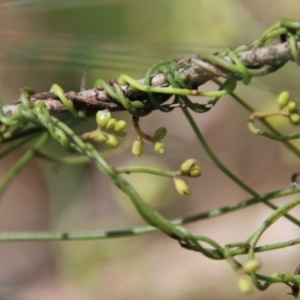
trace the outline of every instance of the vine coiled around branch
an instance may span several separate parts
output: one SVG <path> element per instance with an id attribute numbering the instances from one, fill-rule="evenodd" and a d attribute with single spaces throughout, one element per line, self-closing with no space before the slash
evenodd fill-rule
<path id="1" fill-rule="evenodd" d="M 183 66 L 175 60 L 166 60 L 156 63 L 147 71 L 144 84 L 126 75 L 121 75 L 117 81 L 113 80 L 106 82 L 100 79 L 95 83 L 95 88 L 104 90 L 110 98 L 132 115 L 135 120 L 149 114 L 156 109 L 166 113 L 171 111 L 176 107 L 181 107 L 189 120 L 188 109 L 198 113 L 208 112 L 218 101 L 222 96 L 233 93 L 239 80 L 242 80 L 244 84 L 249 84 L 252 77 L 264 75 L 274 71 L 283 65 L 286 61 L 279 61 L 274 65 L 260 66 L 251 68 L 246 66 L 239 57 L 240 52 L 259 48 L 271 43 L 275 40 L 288 41 L 293 60 L 300 64 L 300 60 L 297 45 L 299 38 L 297 33 L 300 28 L 300 23 L 286 20 L 276 24 L 264 33 L 261 39 L 250 44 L 226 51 L 219 55 L 202 54 L 198 57 L 210 64 L 217 66 L 227 74 L 218 91 L 202 91 L 189 84 L 189 78 L 182 73 Z M 182 222 L 171 222 L 147 205 L 131 186 L 120 176 L 118 171 L 106 163 L 92 144 L 85 142 L 83 137 L 79 136 L 64 123 L 50 114 L 44 102 L 40 100 L 33 104 L 29 97 L 34 93 L 26 87 L 21 93 L 21 102 L 16 113 L 9 115 L 0 110 L 1 134 L 1 142 L 9 139 L 22 130 L 30 123 L 43 127 L 48 131 L 36 145 L 34 151 L 38 151 L 49 135 L 68 151 L 82 154 L 86 156 L 119 188 L 128 195 L 136 209 L 148 224 L 158 229 L 179 242 L 181 246 L 187 249 L 199 252 L 213 259 L 227 259 L 234 269 L 240 272 L 249 273 L 255 286 L 261 290 L 265 289 L 274 282 L 285 282 L 292 288 L 299 285 L 299 272 L 294 276 L 284 273 L 276 273 L 268 277 L 256 273 L 257 269 L 250 271 L 233 258 L 236 254 L 248 253 L 250 262 L 255 261 L 254 253 L 258 251 L 257 242 L 262 233 L 281 216 L 286 215 L 289 210 L 300 203 L 299 198 L 279 208 L 273 206 L 274 212 L 264 223 L 245 243 L 231 244 L 224 247 L 207 237 L 194 235 L 181 226 Z M 69 99 L 58 85 L 54 84 L 50 90 L 62 103 L 73 117 L 81 119 L 88 115 L 88 111 L 76 109 L 75 103 Z M 147 98 L 143 100 L 132 100 L 123 92 L 122 85 L 128 85 L 131 91 L 137 90 L 147 94 Z M 170 85 L 166 87 L 152 87 L 152 78 L 157 73 L 162 73 Z M 176 187 L 181 194 L 185 195 L 191 192 L 173 172 L 172 177 Z M 195 161 L 189 161 L 188 165 L 194 167 L 190 169 L 183 166 L 180 175 L 184 173 L 200 175 L 201 169 L 193 165 Z M 227 175 L 249 192 L 257 200 L 260 196 L 245 185 L 240 184 L 237 178 L 227 171 Z M 193 102 L 188 98 L 192 96 L 211 97 L 205 105 Z M 226 172 L 224 166 L 214 159 L 218 166 Z M 169 104 L 164 103 L 173 95 L 173 102 Z M 101 119 L 99 130 L 104 128 L 108 123 L 103 124 Z M 205 142 L 199 131 L 197 132 L 198 139 Z M 207 243 L 212 248 L 205 248 L 201 243 Z M 141 151 L 138 149 L 137 153 L 139 157 Z M 213 158 L 213 153 L 208 149 Z M 297 293 L 292 290 L 293 294 Z"/>

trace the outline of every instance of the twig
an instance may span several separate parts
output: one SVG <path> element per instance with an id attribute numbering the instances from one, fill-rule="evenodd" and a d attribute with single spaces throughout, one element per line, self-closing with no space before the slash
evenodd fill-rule
<path id="1" fill-rule="evenodd" d="M 264 47 L 253 50 L 241 52 L 237 54 L 242 63 L 248 68 L 257 69 L 266 66 L 272 66 L 271 70 L 263 75 L 273 72 L 290 60 L 294 60 L 291 53 L 290 44 L 287 42 Z M 180 68 L 179 72 L 187 77 L 186 82 L 189 86 L 196 88 L 213 78 L 219 77 L 226 78 L 234 77 L 237 81 L 242 79 L 239 74 L 233 74 L 229 71 L 200 58 L 185 58 L 178 61 Z M 120 111 L 125 110 L 122 106 L 109 97 L 105 91 L 101 89 L 91 89 L 78 92 L 71 91 L 64 94 L 68 99 L 73 101 L 76 108 L 86 110 L 88 115 L 93 115 L 100 109 L 106 108 L 112 111 Z M 30 100 L 33 102 L 44 101 L 50 114 L 58 116 L 68 112 L 63 103 L 51 92 L 44 92 L 31 95 Z M 147 99 L 147 93 L 136 90 L 132 90 L 128 84 L 121 87 L 126 97 L 132 100 L 143 100 Z M 153 87 L 168 87 L 169 83 L 166 78 L 161 72 L 153 76 L 151 83 Z M 21 100 L 19 99 L 10 104 L 3 106 L 3 110 L 4 114 L 14 114 L 18 109 Z M 231 62 L 230 56 L 225 56 L 224 59 Z M 145 79 L 140 79 L 139 82 L 144 84 Z M 300 41 L 297 45 L 299 52 L 300 48 Z M 161 95 L 161 97 L 168 97 L 168 95 Z"/>

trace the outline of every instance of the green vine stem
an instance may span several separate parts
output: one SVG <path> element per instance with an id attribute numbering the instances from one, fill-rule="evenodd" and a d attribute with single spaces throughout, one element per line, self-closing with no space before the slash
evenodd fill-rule
<path id="1" fill-rule="evenodd" d="M 45 144 L 49 137 L 49 133 L 44 133 L 32 147 L 28 150 L 26 152 L 15 164 L 13 167 L 11 167 L 7 174 L 5 176 L 0 185 L 0 197 L 2 196 L 7 187 L 20 171 L 35 157 L 36 151 L 37 151 Z"/>
<path id="2" fill-rule="evenodd" d="M 91 144 L 83 142 L 68 126 L 52 116 L 48 115 L 45 108 L 41 106 L 38 110 L 34 111 L 41 120 L 43 120 L 43 124 L 50 127 L 52 131 L 52 135 L 54 138 L 58 138 L 62 145 L 66 145 L 66 141 L 62 140 L 62 138 L 69 138 L 67 149 L 75 149 L 89 157 L 99 170 L 103 173 L 119 188 L 126 194 L 128 195 L 137 210 L 147 223 L 155 227 L 157 227 L 171 237 L 180 241 L 183 241 L 197 250 L 205 254 L 207 250 L 203 248 L 187 230 L 179 226 L 175 226 L 155 211 L 150 208 L 142 199 L 128 182 L 123 179 L 114 169 L 110 167 Z M 58 137 L 54 136 L 58 133 Z M 62 130 L 60 132 L 56 129 Z M 63 131 L 64 136 L 61 135 Z M 55 130 L 52 126 L 55 126 Z"/>
<path id="3" fill-rule="evenodd" d="M 283 138 L 279 139 L 277 140 L 279 140 L 291 151 L 298 157 L 300 158 L 300 150 L 296 147 L 287 139 L 288 140 L 283 139 L 284 136 L 277 130 L 272 126 L 268 120 L 262 119 L 257 120 L 261 123 L 276 136 L 280 136 Z M 252 113 L 253 113 L 256 111 L 252 106 L 247 103 L 239 96 L 235 93 L 234 92 L 229 94 L 240 104 L 247 110 Z M 213 81 L 219 85 L 223 84 L 218 80 L 214 79 L 215 80 Z"/>
<path id="4" fill-rule="evenodd" d="M 264 232 L 281 217 L 296 206 L 300 204 L 300 198 L 298 198 L 285 204 L 272 213 L 256 232 L 248 239 L 249 245 L 249 259 L 254 259 L 255 247 L 259 239 Z M 252 272 L 251 275 L 253 281 L 257 288 L 261 290 L 265 290 L 268 286 L 269 282 L 268 282 L 264 285 L 261 284 L 258 280 L 256 273 Z"/>
<path id="5" fill-rule="evenodd" d="M 145 226 L 133 228 L 123 229 L 112 231 L 77 232 L 67 232 L 21 233 L 0 234 L 0 241 L 31 241 L 35 240 L 39 241 L 64 240 L 79 240 L 98 239 L 102 239 L 122 237 L 151 233 L 159 229 L 152 226 Z M 262 195 L 257 198 L 252 198 L 233 205 L 226 206 L 206 212 L 201 213 L 182 218 L 169 221 L 174 225 L 182 225 L 219 216 L 254 205 L 259 204 L 264 200 L 269 200 L 284 197 L 291 195 L 300 193 L 300 185 L 299 187 L 277 191 Z M 299 243 L 300 239 L 290 241 L 276 244 L 275 247 L 271 246 L 257 247 L 260 251 L 265 251 L 277 249 Z M 232 250 L 231 254 L 232 256 L 241 254 L 245 254 L 249 252 L 245 249 L 240 249 Z"/>
<path id="6" fill-rule="evenodd" d="M 0 160 L 4 158 L 4 157 L 12 152 L 25 144 L 39 135 L 40 134 L 34 133 L 30 135 L 29 135 L 22 139 L 20 139 L 14 143 L 10 146 L 8 147 L 0 153 Z"/>
<path id="7" fill-rule="evenodd" d="M 116 172 L 116 173 L 120 174 L 125 173 L 123 174 L 140 173 L 144 173 L 161 176 L 164 177 L 169 177 L 171 178 L 183 175 L 181 171 L 164 171 L 160 169 L 147 167 L 135 166 L 131 166 L 129 167 L 122 167 L 114 168 Z"/>
<path id="8" fill-rule="evenodd" d="M 258 135 L 267 137 L 274 140 L 281 141 L 288 141 L 298 139 L 300 138 L 300 134 L 297 134 L 288 136 L 284 136 L 270 133 L 264 130 L 260 129 L 257 128 L 254 123 L 254 119 L 250 118 L 248 122 L 248 126 L 250 131 L 255 134 Z"/>
<path id="9" fill-rule="evenodd" d="M 264 76 L 277 70 L 290 60 L 300 64 L 300 37 L 297 33 L 300 29 L 300 22 L 284 20 L 267 29 L 260 39 L 248 44 L 216 54 L 201 54 L 194 58 L 186 58 L 179 61 L 171 60 L 160 61 L 148 69 L 144 79 L 138 80 L 124 74 L 117 80 L 98 80 L 93 90 L 83 90 L 85 86 L 83 78 L 80 92 L 65 92 L 56 84 L 52 85 L 50 92 L 34 94 L 29 88 L 22 89 L 19 100 L 14 103 L 4 106 L 0 111 L 0 143 L 22 138 L 0 153 L 0 159 L 38 135 L 44 130 L 38 140 L 16 163 L 6 175 L 0 187 L 0 197 L 15 176 L 35 157 L 63 163 L 74 164 L 74 159 L 78 159 L 77 164 L 91 162 L 117 187 L 126 194 L 140 215 L 149 226 L 113 231 L 89 232 L 19 233 L 0 234 L 0 241 L 12 241 L 98 239 L 135 235 L 159 230 L 178 242 L 183 248 L 201 253 L 212 259 L 226 259 L 244 281 L 249 273 L 257 289 L 264 290 L 274 282 L 284 282 L 291 286 L 294 297 L 299 291 L 299 271 L 294 275 L 283 272 L 266 276 L 256 273 L 257 269 L 246 272 L 244 267 L 234 256 L 248 254 L 250 260 L 255 260 L 255 253 L 277 249 L 300 243 L 300 239 L 257 247 L 257 242 L 266 229 L 283 216 L 298 226 L 300 221 L 288 214 L 289 210 L 300 204 L 300 198 L 291 201 L 279 208 L 269 200 L 298 193 L 300 186 L 263 195 L 259 194 L 237 177 L 219 160 L 206 141 L 201 131 L 196 124 L 189 110 L 199 113 L 205 113 L 215 107 L 222 96 L 230 94 L 241 104 L 249 110 L 255 112 L 245 101 L 234 94 L 238 81 L 249 84 L 253 76 Z M 189 189 L 180 176 L 200 177 L 201 171 L 200 166 L 194 167 L 195 160 L 191 159 L 182 164 L 178 171 L 165 171 L 154 168 L 137 166 L 125 167 L 111 167 L 88 140 L 95 142 L 105 141 L 107 145 L 113 148 L 119 147 L 117 137 L 126 136 L 126 121 L 111 118 L 111 111 L 126 110 L 135 120 L 134 126 L 138 135 L 133 151 L 137 157 L 142 154 L 143 139 L 153 142 L 157 153 L 163 154 L 165 150 L 161 140 L 167 132 L 166 128 L 160 127 L 153 137 L 145 134 L 138 126 L 138 118 L 145 116 L 156 110 L 169 113 L 175 108 L 181 108 L 198 140 L 212 161 L 221 171 L 241 188 L 251 195 L 251 199 L 212 211 L 170 221 L 149 206 L 121 174 L 144 173 L 172 178 L 178 192 L 183 195 L 189 195 Z M 209 237 L 193 234 L 181 225 L 187 223 L 217 216 L 258 203 L 263 203 L 274 210 L 260 228 L 244 243 L 232 243 L 223 247 Z M 293 138 L 280 135 L 265 119 L 274 113 L 254 114 L 249 118 L 249 126 L 253 133 L 273 138 L 281 141 L 300 158 L 300 152 L 288 140 Z M 67 122 L 74 122 L 96 114 L 97 129 L 91 132 L 84 133 L 80 136 L 67 125 L 62 115 L 67 115 Z M 76 158 L 71 156 L 58 158 L 50 153 L 40 150 L 50 136 L 70 153 L 77 153 Z M 210 79 L 220 84 L 217 91 L 205 91 L 198 88 Z M 266 124 L 272 133 L 259 130 L 253 123 L 256 118 Z M 204 104 L 191 101 L 190 96 L 210 97 Z M 295 124 L 300 117 L 288 116 Z M 165 103 L 171 96 L 175 96 L 172 103 Z M 28 128 L 29 123 L 37 127 Z M 284 115 L 283 110 L 275 113 Z M 221 77 L 223 82 L 217 81 Z"/>
<path id="10" fill-rule="evenodd" d="M 213 152 L 209 146 L 201 133 L 200 129 L 199 128 L 192 117 L 192 116 L 187 109 L 183 108 L 183 112 L 190 124 L 198 139 L 209 156 L 217 167 L 234 182 L 251 195 L 255 197 L 259 197 L 259 194 L 249 187 L 242 181 L 232 173 L 229 169 L 225 167 Z M 300 221 L 292 216 L 288 214 L 287 214 L 283 216 L 298 226 L 300 226 Z M 272 203 L 271 203 L 267 200 L 262 200 L 263 203 L 274 210 L 278 209 L 278 207 Z"/>
<path id="11" fill-rule="evenodd" d="M 155 109 L 148 97 L 148 93 L 156 93 L 160 105 L 168 99 L 171 94 L 186 96 L 201 95 L 207 97 L 219 97 L 229 93 L 225 89 L 218 91 L 200 91 L 197 87 L 214 78 L 221 77 L 226 79 L 230 78 L 235 81 L 242 80 L 247 85 L 253 76 L 263 76 L 277 70 L 290 60 L 299 62 L 298 48 L 299 44 L 299 37 L 296 32 L 300 27 L 299 22 L 284 20 L 267 30 L 261 39 L 219 54 L 202 54 L 195 58 L 184 58 L 174 64 L 174 60 L 162 61 L 149 69 L 153 70 L 167 64 L 170 71 L 176 75 L 176 81 L 185 88 L 172 88 L 166 77 L 163 73 L 151 74 L 151 85 L 145 84 L 146 79 L 136 80 L 126 75 L 121 75 L 118 81 L 112 81 L 107 84 L 103 81 L 98 82 L 95 89 L 77 92 L 59 93 L 50 92 L 31 94 L 30 101 L 34 104 L 39 101 L 43 101 L 51 114 L 57 114 L 68 112 L 76 116 L 75 108 L 79 106 L 89 115 L 95 114 L 99 109 L 122 110 L 129 108 L 133 114 L 144 115 Z M 2 122 L 11 123 L 5 117 L 9 112 L 13 115 L 17 113 L 21 100 L 3 107 Z M 72 102 L 67 102 L 71 100 L 74 104 L 74 109 L 66 107 Z M 272 44 L 279 39 L 280 43 Z M 206 106 L 202 105 L 204 110 Z"/>

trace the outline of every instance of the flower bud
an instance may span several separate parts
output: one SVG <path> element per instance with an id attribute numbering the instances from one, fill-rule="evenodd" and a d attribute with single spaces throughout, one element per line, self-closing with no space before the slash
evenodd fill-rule
<path id="1" fill-rule="evenodd" d="M 125 129 L 119 132 L 115 132 L 115 135 L 119 137 L 124 137 L 128 134 L 127 133 Z"/>
<path id="2" fill-rule="evenodd" d="M 180 171 L 183 173 L 189 173 L 192 168 L 197 164 L 197 160 L 195 159 L 188 159 L 184 162 L 183 162 L 180 168 Z"/>
<path id="3" fill-rule="evenodd" d="M 296 111 L 298 106 L 296 102 L 294 101 L 292 101 L 288 103 L 287 108 L 290 113 L 292 113 Z"/>
<path id="4" fill-rule="evenodd" d="M 140 157 L 142 155 L 143 151 L 144 143 L 143 139 L 142 139 L 139 137 L 137 137 L 133 143 L 132 146 L 132 152 L 135 156 Z"/>
<path id="5" fill-rule="evenodd" d="M 246 275 L 240 275 L 239 280 L 238 282 L 240 291 L 244 294 L 249 294 L 253 293 L 254 290 L 252 282 L 250 278 Z"/>
<path id="6" fill-rule="evenodd" d="M 104 141 L 108 140 L 108 136 L 104 133 L 103 132 L 98 130 L 99 131 L 95 131 L 92 136 L 92 139 L 95 141 L 100 143 L 101 142 L 106 142 Z"/>
<path id="7" fill-rule="evenodd" d="M 260 269 L 261 265 L 261 262 L 257 259 L 251 259 L 249 260 L 243 265 L 242 270 L 246 273 L 256 272 L 256 271 Z"/>
<path id="8" fill-rule="evenodd" d="M 154 145 L 154 149 L 156 153 L 161 154 L 165 154 L 166 150 L 166 149 L 163 143 L 158 141 L 159 142 L 155 142 Z"/>
<path id="9" fill-rule="evenodd" d="M 114 118 L 111 118 L 108 122 L 106 126 L 107 129 L 109 130 L 113 130 L 117 122 L 118 121 Z"/>
<path id="10" fill-rule="evenodd" d="M 194 167 L 190 170 L 189 175 L 191 177 L 197 177 L 201 176 L 202 172 L 202 170 L 198 165 Z"/>
<path id="11" fill-rule="evenodd" d="M 107 138 L 108 137 L 106 141 L 106 144 L 111 148 L 117 148 L 119 144 L 118 141 L 115 136 L 111 134 L 107 134 Z"/>
<path id="12" fill-rule="evenodd" d="M 300 123 L 300 115 L 295 113 L 294 113 L 290 115 L 289 119 L 291 123 L 296 125 Z"/>
<path id="13" fill-rule="evenodd" d="M 114 127 L 114 131 L 116 132 L 120 132 L 124 130 L 125 130 L 127 123 L 126 125 L 126 121 L 122 120 L 118 120 L 120 121 L 117 121 Z"/>
<path id="14" fill-rule="evenodd" d="M 282 92 L 281 92 L 278 97 L 277 101 L 280 109 L 282 109 L 287 106 L 290 100 L 290 93 L 286 91 Z"/>
<path id="15" fill-rule="evenodd" d="M 101 110 L 97 112 L 96 117 L 96 121 L 99 126 L 100 127 L 102 128 L 106 126 L 111 118 L 111 114 L 109 110 L 107 109 L 103 109 L 105 110 Z"/>
<path id="16" fill-rule="evenodd" d="M 190 189 L 186 182 L 181 178 L 177 177 L 174 177 L 173 179 L 175 186 L 176 189 L 179 194 L 179 195 L 184 196 L 189 196 L 191 193 Z"/>
<path id="17" fill-rule="evenodd" d="M 165 137 L 167 133 L 167 129 L 164 127 L 159 127 L 155 132 L 153 138 L 156 140 L 161 140 Z"/>

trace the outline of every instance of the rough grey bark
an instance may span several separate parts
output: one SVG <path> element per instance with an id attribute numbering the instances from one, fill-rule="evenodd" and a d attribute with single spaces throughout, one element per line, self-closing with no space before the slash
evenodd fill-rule
<path id="1" fill-rule="evenodd" d="M 276 66 L 281 66 L 293 58 L 291 53 L 290 46 L 288 42 L 277 44 L 238 53 L 238 57 L 247 68 L 257 69 L 267 65 L 275 67 L 272 71 L 276 70 Z M 180 68 L 179 72 L 187 76 L 186 83 L 190 86 L 197 88 L 211 79 L 219 77 L 228 78 L 234 74 L 209 62 L 199 57 L 195 58 L 185 58 L 178 61 Z M 113 111 L 120 111 L 125 109 L 107 95 L 105 91 L 100 89 L 90 89 L 78 92 L 71 91 L 66 93 L 66 97 L 74 102 L 75 107 L 87 110 L 90 115 L 101 109 L 107 108 Z M 65 107 L 57 97 L 53 93 L 47 92 L 33 94 L 30 99 L 34 102 L 40 101 L 44 101 L 49 112 L 54 115 L 59 115 L 67 111 Z M 123 85 L 122 89 L 125 95 L 131 100 L 143 100 L 147 99 L 147 93 L 139 91 L 132 91 L 128 85 Z M 167 87 L 169 84 L 165 77 L 161 72 L 152 77 L 152 85 L 155 87 Z M 12 103 L 4 106 L 2 109 L 5 114 L 13 113 L 17 111 L 20 100 L 18 99 Z M 242 80 L 241 76 L 235 74 L 234 77 L 238 80 Z M 230 56 L 225 56 L 224 59 L 231 62 Z M 145 80 L 140 78 L 138 81 L 143 84 Z M 298 42 L 298 51 L 300 48 L 300 42 Z"/>

